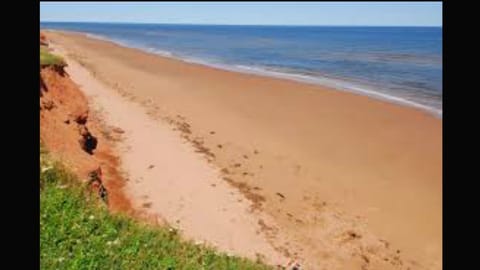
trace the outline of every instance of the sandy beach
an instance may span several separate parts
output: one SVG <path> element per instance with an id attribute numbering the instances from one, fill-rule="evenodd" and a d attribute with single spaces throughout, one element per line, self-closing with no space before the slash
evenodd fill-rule
<path id="1" fill-rule="evenodd" d="M 119 144 L 119 154 L 124 172 L 133 177 L 126 185 L 126 193 L 130 195 L 134 205 L 160 215 L 171 224 L 176 224 L 189 237 L 207 242 L 234 253 L 254 257 L 257 250 L 271 263 L 283 263 L 287 257 L 296 258 L 310 269 L 441 269 L 442 249 L 442 120 L 418 109 L 398 105 L 350 93 L 288 80 L 226 71 L 151 54 L 78 34 L 46 31 L 48 37 L 69 60 L 69 73 L 74 81 L 84 89 L 101 117 L 125 130 L 125 140 Z"/>

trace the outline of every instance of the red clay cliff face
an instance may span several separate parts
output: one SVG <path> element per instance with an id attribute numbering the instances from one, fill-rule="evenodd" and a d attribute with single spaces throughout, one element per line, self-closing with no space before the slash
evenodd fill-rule
<path id="1" fill-rule="evenodd" d="M 66 76 L 62 76 L 56 72 L 53 68 L 48 67 L 41 69 L 40 76 L 41 80 L 40 87 L 40 139 L 50 151 L 54 152 L 60 158 L 77 174 L 80 176 L 86 177 L 90 171 L 95 170 L 98 166 L 97 162 L 92 158 L 90 154 L 83 150 L 80 144 L 82 136 L 81 132 L 87 128 L 85 124 L 80 124 L 75 120 L 88 117 L 88 112 L 87 101 L 83 94 L 77 90 L 75 85 Z"/>
<path id="2" fill-rule="evenodd" d="M 164 220 L 157 216 L 152 216 L 141 210 L 134 209 L 123 191 L 125 180 L 119 172 L 120 165 L 118 157 L 114 154 L 113 145 L 123 131 L 119 128 L 113 127 L 108 127 L 98 118 L 89 111 L 88 100 L 82 92 L 65 71 L 63 67 L 55 67 L 47 66 L 40 69 L 40 140 L 53 156 L 60 160 L 71 170 L 76 174 L 81 181 L 87 182 L 98 195 L 107 202 L 109 209 L 114 212 L 122 212 L 152 224 L 165 224 Z M 41 32 L 41 44 L 48 47 L 48 38 Z"/>
<path id="3" fill-rule="evenodd" d="M 99 195 L 108 193 L 108 205 L 111 210 L 132 213 L 130 203 L 122 192 L 123 184 L 123 179 L 117 170 L 118 166 L 118 159 L 113 155 L 112 146 L 109 141 L 101 131 L 101 126 L 89 113 L 87 99 L 65 72 L 59 72 L 58 68 L 50 67 L 43 67 L 40 72 L 40 139 L 44 146 L 50 151 L 52 155 L 59 159 L 78 176 L 80 180 L 90 183 L 93 188 Z M 98 176 L 92 178 L 92 174 Z"/>

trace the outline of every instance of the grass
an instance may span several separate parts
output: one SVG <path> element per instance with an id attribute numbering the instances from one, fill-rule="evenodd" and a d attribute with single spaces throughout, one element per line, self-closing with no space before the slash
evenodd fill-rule
<path id="1" fill-rule="evenodd" d="M 99 200 L 88 194 L 80 182 L 59 163 L 54 162 L 41 147 L 40 152 L 41 159 L 40 186 L 40 255 L 41 269 L 193 269 L 273 269 L 261 263 L 220 253 L 211 248 L 183 240 L 175 231 L 168 228 L 148 226 L 125 216 L 111 214 Z"/>
<path id="2" fill-rule="evenodd" d="M 62 67 L 66 66 L 66 63 L 63 58 L 60 57 L 49 52 L 48 51 L 45 47 L 41 46 L 40 49 L 40 66 L 57 66 Z"/>

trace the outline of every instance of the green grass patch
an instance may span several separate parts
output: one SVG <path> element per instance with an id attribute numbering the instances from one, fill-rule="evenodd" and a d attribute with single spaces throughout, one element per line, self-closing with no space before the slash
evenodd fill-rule
<path id="1" fill-rule="evenodd" d="M 273 269 L 261 263 L 220 253 L 211 248 L 181 239 L 177 232 L 168 228 L 150 226 L 134 220 L 128 217 L 109 213 L 101 201 L 88 194 L 85 189 L 61 164 L 53 162 L 42 147 L 40 153 L 41 158 L 40 187 L 40 249 L 41 269 L 182 269 Z"/>
<path id="2" fill-rule="evenodd" d="M 45 47 L 41 46 L 40 49 L 40 66 L 58 66 L 62 67 L 66 66 L 66 63 L 63 58 L 60 57 L 49 52 Z"/>

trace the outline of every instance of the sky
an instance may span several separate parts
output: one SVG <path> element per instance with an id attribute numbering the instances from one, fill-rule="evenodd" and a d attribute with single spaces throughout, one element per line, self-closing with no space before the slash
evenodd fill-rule
<path id="1" fill-rule="evenodd" d="M 192 24 L 276 25 L 303 25 L 396 26 L 442 26 L 442 2 L 436 2 L 82 2 L 40 2 L 40 21 L 87 22 L 116 22 L 149 23 Z"/>

